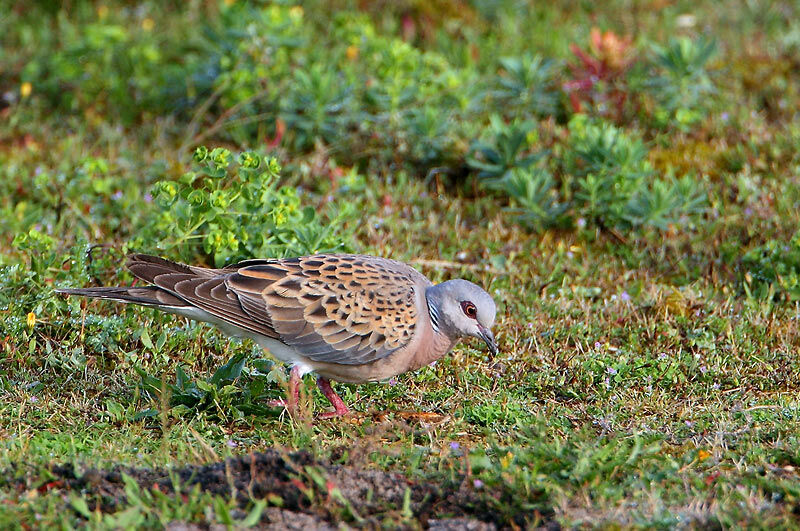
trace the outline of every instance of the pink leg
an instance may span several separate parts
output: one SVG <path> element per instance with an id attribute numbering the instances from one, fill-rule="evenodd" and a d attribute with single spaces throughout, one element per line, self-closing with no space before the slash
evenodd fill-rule
<path id="1" fill-rule="evenodd" d="M 282 399 L 272 400 L 267 403 L 271 407 L 284 407 L 288 410 L 290 414 L 294 414 L 297 410 L 299 402 L 300 385 L 301 381 L 300 372 L 300 368 L 296 366 L 291 368 L 287 394 L 288 399 Z"/>
<path id="2" fill-rule="evenodd" d="M 333 418 L 345 415 L 349 413 L 349 409 L 341 398 L 334 391 L 329 381 L 325 378 L 320 376 L 317 380 L 318 387 L 335 408 L 335 411 L 320 414 L 318 418 L 322 419 Z"/>

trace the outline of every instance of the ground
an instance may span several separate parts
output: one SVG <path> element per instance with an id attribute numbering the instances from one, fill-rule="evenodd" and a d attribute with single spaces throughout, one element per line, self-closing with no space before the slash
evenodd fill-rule
<path id="1" fill-rule="evenodd" d="M 0 51 L 0 476 L 0 526 L 7 528 L 71 527 L 268 528 L 382 527 L 450 529 L 552 528 L 795 527 L 800 513 L 800 412 L 798 408 L 800 241 L 793 239 L 800 219 L 799 25 L 794 3 L 637 2 L 615 1 L 596 6 L 563 1 L 524 10 L 518 3 L 451 2 L 320 6 L 221 2 L 171 9 L 148 3 L 85 3 L 72 7 L 5 2 Z M 287 372 L 250 342 L 228 339 L 211 327 L 149 309 L 62 297 L 53 288 L 129 284 L 123 254 L 139 250 L 211 266 L 253 254 L 275 256 L 329 248 L 378 255 L 408 262 L 436 282 L 460 276 L 483 286 L 497 301 L 498 356 L 490 357 L 480 340 L 466 340 L 435 364 L 380 384 L 333 384 L 355 414 L 345 419 L 313 420 L 328 404 L 307 375 L 298 419 L 265 404 L 284 395 Z M 593 133 L 611 140 L 587 147 Z M 510 174 L 531 185 L 520 192 Z"/>

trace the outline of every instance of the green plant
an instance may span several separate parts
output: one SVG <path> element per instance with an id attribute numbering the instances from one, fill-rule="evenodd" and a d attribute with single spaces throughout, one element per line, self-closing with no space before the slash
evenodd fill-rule
<path id="1" fill-rule="evenodd" d="M 266 360 L 254 360 L 246 367 L 249 355 L 245 353 L 237 353 L 217 369 L 210 378 L 204 380 L 192 378 L 185 368 L 179 365 L 176 370 L 174 383 L 170 383 L 164 378 L 158 378 L 137 367 L 143 391 L 160 404 L 166 402 L 173 410 L 174 415 L 194 414 L 200 411 L 207 411 L 218 417 L 224 418 L 231 417 L 235 419 L 247 415 L 265 416 L 274 410 L 267 407 L 265 403 L 268 398 L 274 398 L 275 383 L 282 381 L 282 369 Z M 138 419 L 159 416 L 159 405 L 141 411 L 134 417 Z"/>
<path id="2" fill-rule="evenodd" d="M 692 175 L 686 175 L 678 179 L 671 175 L 666 178 L 652 180 L 649 186 L 639 188 L 628 201 L 622 214 L 625 220 L 632 226 L 649 226 L 661 230 L 667 230 L 669 226 L 680 223 L 703 214 L 707 206 L 706 194 L 698 185 L 697 178 Z"/>
<path id="3" fill-rule="evenodd" d="M 333 143 L 344 135 L 353 120 L 354 114 L 352 107 L 352 90 L 335 70 L 317 63 L 307 70 L 296 69 L 292 84 L 294 88 L 281 102 L 280 115 L 285 122 L 293 140 L 296 149 L 310 149 L 318 138 L 329 144 Z"/>
<path id="4" fill-rule="evenodd" d="M 790 301 L 800 300 L 800 232 L 798 230 L 788 243 L 772 240 L 763 245 L 748 251 L 742 258 L 740 280 L 743 288 L 748 295 L 757 298 L 780 297 Z"/>
<path id="5" fill-rule="evenodd" d="M 503 179 L 496 183 L 495 188 L 502 190 L 516 201 L 517 205 L 510 207 L 509 211 L 517 215 L 520 222 L 530 229 L 539 231 L 549 227 L 564 224 L 567 218 L 565 214 L 569 205 L 560 201 L 560 197 L 555 180 L 550 172 L 541 168 L 516 168 L 505 174 Z"/>
<path id="6" fill-rule="evenodd" d="M 568 174 L 579 177 L 585 177 L 589 174 L 615 176 L 619 179 L 618 192 L 627 193 L 628 182 L 634 182 L 653 173 L 652 168 L 647 160 L 648 152 L 642 140 L 626 133 L 623 129 L 602 120 L 592 119 L 586 115 L 576 114 L 568 124 L 569 136 L 563 159 L 563 167 Z"/>
<path id="7" fill-rule="evenodd" d="M 163 210 L 156 215 L 150 228 L 130 243 L 129 247 L 140 248 L 148 241 L 158 241 L 161 249 L 174 250 L 184 259 L 192 261 L 201 250 L 218 266 L 236 260 L 257 257 L 271 257 L 296 256 L 344 249 L 344 239 L 337 233 L 353 211 L 346 204 L 340 211 L 330 211 L 327 218 L 317 214 L 313 206 L 302 207 L 297 188 L 278 185 L 280 166 L 275 158 L 262 156 L 254 152 L 241 152 L 234 164 L 232 153 L 228 149 L 198 147 L 193 158 L 198 170 L 185 173 L 178 181 L 158 181 L 154 187 L 154 197 Z"/>
<path id="8" fill-rule="evenodd" d="M 534 124 L 529 121 L 514 121 L 506 124 L 498 115 L 493 115 L 487 128 L 484 133 L 484 137 L 489 137 L 484 141 L 480 140 L 474 141 L 471 147 L 471 153 L 467 158 L 467 164 L 473 169 L 478 171 L 478 177 L 486 180 L 491 187 L 499 180 L 503 179 L 510 170 L 517 168 L 524 169 L 544 158 L 545 152 L 530 153 L 531 139 L 535 137 Z"/>
<path id="9" fill-rule="evenodd" d="M 611 226 L 617 225 L 625 220 L 625 210 L 628 203 L 642 186 L 643 179 L 652 174 L 652 169 L 647 161 L 647 151 L 642 141 L 626 134 L 620 129 L 604 121 L 592 120 L 584 115 L 575 115 L 569 123 L 569 137 L 563 159 L 563 166 L 574 191 L 576 204 L 581 214 L 589 218 Z"/>
<path id="10" fill-rule="evenodd" d="M 564 170 L 563 185 L 560 190 L 553 175 L 545 169 L 531 167 L 543 154 L 522 157 L 520 153 L 524 145 L 525 127 L 516 125 L 503 127 L 499 122 L 496 147 L 475 143 L 484 160 L 470 159 L 471 167 L 482 170 L 478 175 L 485 178 L 488 185 L 509 195 L 518 204 L 510 209 L 529 229 L 540 230 L 552 226 L 569 224 L 577 217 L 592 221 L 602 227 L 630 229 L 649 227 L 664 230 L 702 214 L 706 206 L 705 195 L 694 176 L 652 178 L 654 171 L 647 159 L 648 151 L 641 140 L 604 121 L 591 119 L 584 115 L 575 115 L 569 123 L 569 136 L 554 162 Z"/>
<path id="11" fill-rule="evenodd" d="M 682 130 L 687 130 L 701 120 L 710 107 L 715 88 L 706 65 L 716 52 L 716 41 L 703 38 L 692 40 L 686 37 L 672 38 L 666 46 L 653 45 L 655 74 L 650 74 L 646 85 L 649 93 L 656 101 L 654 116 L 657 125 L 663 127 L 671 124 Z"/>
<path id="12" fill-rule="evenodd" d="M 72 510 L 96 528 L 118 529 L 144 527 L 165 527 L 177 521 L 183 522 L 211 518 L 223 526 L 241 528 L 248 528 L 257 524 L 267 503 L 264 499 L 255 501 L 247 514 L 237 510 L 237 505 L 234 499 L 202 492 L 199 485 L 181 492 L 181 487 L 175 478 L 175 493 L 166 494 L 156 486 L 149 488 L 142 488 L 135 479 L 123 472 L 121 478 L 124 485 L 125 501 L 122 508 L 112 513 L 103 513 L 98 510 L 91 510 L 85 497 L 75 494 L 71 495 L 69 503 Z M 243 515 L 239 518 L 233 518 L 236 513 Z"/>
<path id="13" fill-rule="evenodd" d="M 496 80 L 496 86 L 490 93 L 506 116 L 546 117 L 555 115 L 558 109 L 559 99 L 559 90 L 555 83 L 556 63 L 539 55 L 524 54 L 517 57 L 506 57 L 499 60 L 502 70 Z"/>
<path id="14" fill-rule="evenodd" d="M 52 48 L 37 46 L 20 73 L 20 78 L 32 84 L 37 94 L 44 94 L 56 106 L 69 112 L 87 109 L 113 114 L 127 122 L 137 119 L 144 112 L 164 112 L 174 110 L 176 101 L 182 104 L 193 94 L 203 93 L 210 89 L 208 80 L 196 75 L 199 63 L 197 51 L 203 44 L 184 26 L 181 30 L 159 31 L 157 27 L 181 19 L 162 12 L 123 10 L 115 12 L 108 9 L 77 6 L 75 18 L 61 17 L 52 21 L 54 36 L 44 36 L 45 42 L 52 40 L 57 44 Z"/>

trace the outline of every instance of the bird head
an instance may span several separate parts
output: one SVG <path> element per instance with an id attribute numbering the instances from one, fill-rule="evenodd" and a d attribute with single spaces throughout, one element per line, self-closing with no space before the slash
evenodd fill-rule
<path id="1" fill-rule="evenodd" d="M 484 340 L 493 356 L 498 352 L 494 336 L 491 329 L 494 324 L 496 313 L 496 306 L 491 296 L 484 290 L 472 282 L 461 279 L 453 279 L 428 288 L 426 295 L 431 316 L 435 328 L 453 338 L 468 337 L 474 337 Z"/>

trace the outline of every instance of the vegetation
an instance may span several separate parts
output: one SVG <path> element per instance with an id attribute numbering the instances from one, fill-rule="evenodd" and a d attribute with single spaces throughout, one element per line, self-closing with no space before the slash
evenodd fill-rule
<path id="1" fill-rule="evenodd" d="M 714 3 L 448 1 L 270 3 L 255 1 L 189 2 L 173 6 L 155 2 L 0 2 L 0 288 L 0 528 L 153 526 L 177 521 L 247 527 L 277 521 L 284 510 L 320 522 L 373 527 L 399 522 L 412 528 L 453 516 L 494 522 L 497 526 L 712 527 L 796 525 L 800 459 L 799 371 L 800 221 L 800 82 L 798 8 L 793 2 L 744 3 L 731 10 Z M 266 403 L 285 393 L 286 372 L 253 344 L 228 339 L 215 329 L 151 310 L 57 296 L 54 288 L 131 283 L 121 266 L 131 250 L 217 267 L 247 258 L 339 251 L 370 253 L 410 262 L 435 281 L 462 276 L 485 286 L 499 304 L 497 358 L 469 340 L 434 365 L 381 384 L 335 385 L 356 416 L 345 421 L 308 421 L 327 401 L 309 384 L 304 391 L 305 418 L 291 419 Z M 244 481 L 256 459 L 275 474 Z M 358 484 L 397 486 L 365 493 L 347 487 Z"/>

